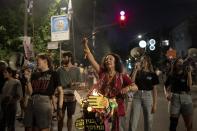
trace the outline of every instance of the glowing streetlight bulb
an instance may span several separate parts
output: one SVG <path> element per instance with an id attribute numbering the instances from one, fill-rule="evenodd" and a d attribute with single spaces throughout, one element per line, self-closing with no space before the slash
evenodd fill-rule
<path id="1" fill-rule="evenodd" d="M 140 39 L 142 38 L 142 35 L 140 35 L 136 36 Z"/>
<path id="2" fill-rule="evenodd" d="M 139 46 L 142 48 L 145 48 L 147 45 L 146 41 L 142 40 L 139 42 Z"/>
<path id="3" fill-rule="evenodd" d="M 149 42 L 150 45 L 154 46 L 156 43 L 155 39 L 150 39 Z"/>
<path id="4" fill-rule="evenodd" d="M 154 45 L 150 45 L 149 49 L 152 51 L 155 50 L 156 47 Z"/>

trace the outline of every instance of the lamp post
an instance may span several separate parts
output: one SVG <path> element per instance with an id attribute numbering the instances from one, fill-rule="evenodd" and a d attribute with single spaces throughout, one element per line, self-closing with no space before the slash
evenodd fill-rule
<path id="1" fill-rule="evenodd" d="M 60 55 L 59 53 L 60 60 L 59 63 L 61 67 L 62 55 L 62 42 L 59 42 L 59 49 Z M 65 7 L 61 7 L 59 13 L 58 11 L 58 15 L 62 15 L 61 14 L 62 11 L 66 11 L 67 8 Z"/>
<path id="2" fill-rule="evenodd" d="M 74 29 L 74 22 L 72 16 L 73 11 L 72 8 L 72 1 L 70 0 L 67 1 L 68 3 L 66 8 L 65 5 L 63 6 L 64 5 L 62 4 L 66 4 L 62 2 L 65 0 L 61 0 L 61 2 L 59 3 L 58 10 L 58 15 L 61 15 L 63 11 L 64 14 L 68 13 L 67 14 L 67 15 L 69 23 L 72 23 L 67 25 L 70 27 L 67 27 L 72 29 L 72 31 L 73 35 L 72 33 L 73 41 L 73 56 L 75 60 L 76 58 L 75 48 L 75 44 Z M 59 63 L 61 67 L 62 53 L 62 42 L 59 42 L 59 47 L 60 53 L 59 55 L 60 59 L 60 63 Z M 61 3 L 61 5 L 59 4 Z M 64 7 L 60 7 L 62 6 Z"/>

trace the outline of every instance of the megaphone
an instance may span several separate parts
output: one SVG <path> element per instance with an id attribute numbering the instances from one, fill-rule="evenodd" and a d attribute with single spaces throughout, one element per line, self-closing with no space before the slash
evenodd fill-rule
<path id="1" fill-rule="evenodd" d="M 188 57 L 192 58 L 193 60 L 197 61 L 197 48 L 190 48 L 188 51 Z"/>
<path id="2" fill-rule="evenodd" d="M 24 55 L 21 53 L 15 53 L 17 52 L 13 53 L 9 59 L 9 67 L 13 70 L 18 70 L 21 66 L 22 68 L 22 66 L 24 62 Z"/>
<path id="3" fill-rule="evenodd" d="M 136 60 L 140 60 L 143 55 L 144 57 L 145 51 L 144 49 L 139 47 L 134 47 L 136 48 L 133 48 L 130 52 L 131 57 L 135 59 Z"/>

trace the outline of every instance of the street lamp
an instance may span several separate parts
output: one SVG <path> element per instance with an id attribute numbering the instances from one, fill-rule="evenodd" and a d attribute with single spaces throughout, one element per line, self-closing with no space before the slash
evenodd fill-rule
<path id="1" fill-rule="evenodd" d="M 139 45 L 141 48 L 145 48 L 147 45 L 146 41 L 144 40 L 140 40 Z"/>
<path id="2" fill-rule="evenodd" d="M 149 42 L 150 45 L 154 46 L 156 43 L 155 39 L 150 39 Z"/>
<path id="3" fill-rule="evenodd" d="M 139 35 L 137 36 L 139 40 L 140 39 L 142 38 L 142 35 Z"/>
<path id="4" fill-rule="evenodd" d="M 149 48 L 151 51 L 154 51 L 156 47 L 152 45 L 150 45 Z"/>
<path id="5" fill-rule="evenodd" d="M 169 44 L 169 40 L 163 40 L 162 42 L 162 46 L 169 46 L 170 42 Z"/>
<path id="6" fill-rule="evenodd" d="M 156 49 L 155 45 L 156 43 L 155 39 L 150 39 L 150 41 L 149 39 L 147 43 L 145 40 L 140 40 L 139 45 L 141 48 L 146 48 L 148 45 L 150 51 L 151 50 L 152 51 Z"/>
<path id="7" fill-rule="evenodd" d="M 150 39 L 149 42 L 149 48 L 151 51 L 155 50 L 156 47 L 155 46 L 156 42 L 155 39 Z"/>

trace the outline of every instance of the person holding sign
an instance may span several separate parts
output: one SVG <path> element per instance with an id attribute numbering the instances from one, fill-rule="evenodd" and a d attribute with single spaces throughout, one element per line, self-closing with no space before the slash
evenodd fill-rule
<path id="1" fill-rule="evenodd" d="M 114 111 L 113 114 L 111 112 L 105 119 L 104 117 L 105 130 L 108 131 L 120 131 L 120 124 L 121 118 L 125 115 L 124 102 L 124 94 L 129 93 L 127 92 L 132 91 L 133 92 L 138 90 L 137 86 L 132 82 L 128 75 L 122 73 L 122 64 L 120 58 L 117 54 L 111 53 L 105 56 L 101 65 L 99 65 L 90 51 L 89 47 L 88 46 L 88 39 L 84 38 L 82 42 L 83 42 L 85 56 L 99 75 L 99 79 L 96 87 L 95 88 L 98 92 L 109 99 L 116 99 L 118 106 Z M 110 118 L 112 123 L 112 127 L 109 126 L 109 122 Z"/>

